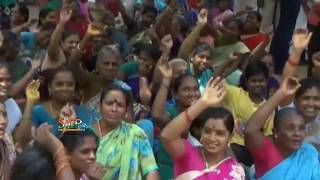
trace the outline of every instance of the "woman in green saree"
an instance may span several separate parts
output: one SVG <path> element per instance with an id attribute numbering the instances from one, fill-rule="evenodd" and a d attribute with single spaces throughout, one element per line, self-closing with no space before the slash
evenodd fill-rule
<path id="1" fill-rule="evenodd" d="M 100 104 L 102 119 L 94 125 L 97 133 L 100 137 L 100 144 L 97 151 L 97 162 L 104 166 L 106 168 L 106 172 L 103 178 L 104 180 L 123 179 L 127 180 L 154 179 L 159 179 L 157 169 L 158 169 L 149 140 L 143 130 L 136 125 L 128 123 L 124 121 L 128 107 L 131 103 L 130 96 L 127 92 L 116 85 L 111 84 L 102 92 Z"/>

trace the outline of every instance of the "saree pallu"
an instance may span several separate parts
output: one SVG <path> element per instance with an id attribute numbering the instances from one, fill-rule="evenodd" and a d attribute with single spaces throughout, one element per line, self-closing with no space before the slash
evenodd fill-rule
<path id="1" fill-rule="evenodd" d="M 320 170 L 319 155 L 316 149 L 311 145 L 307 144 L 303 144 L 300 148 L 300 149 L 293 153 L 287 158 L 279 164 L 274 167 L 261 177 L 257 179 L 261 180 L 277 180 L 275 179 L 284 180 L 319 180 L 320 178 Z"/>
<path id="2" fill-rule="evenodd" d="M 175 178 L 175 180 L 192 180 L 190 179 L 204 180 L 215 179 L 220 180 L 243 180 L 245 179 L 245 175 L 243 169 L 240 164 L 236 162 L 232 159 L 229 157 L 212 167 L 204 169 L 205 170 L 194 170 L 187 172 L 184 173 Z"/>
<path id="3" fill-rule="evenodd" d="M 121 124 L 115 129 L 108 133 L 108 134 L 101 138 L 99 147 L 97 151 L 97 159 L 96 161 L 106 167 L 106 173 L 103 178 L 105 180 L 112 180 L 116 179 L 125 180 L 139 180 L 141 179 L 150 172 L 157 169 L 157 167 L 151 146 L 147 137 L 141 128 L 134 124 L 130 124 L 125 122 L 121 122 Z"/>

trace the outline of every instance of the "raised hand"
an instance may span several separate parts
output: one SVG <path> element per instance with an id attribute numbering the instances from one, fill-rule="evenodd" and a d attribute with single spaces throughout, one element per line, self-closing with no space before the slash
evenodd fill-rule
<path id="1" fill-rule="evenodd" d="M 97 36 L 101 34 L 102 32 L 106 32 L 104 31 L 109 27 L 107 26 L 108 25 L 104 26 L 100 24 L 99 25 L 97 24 L 89 24 L 86 34 L 87 32 L 87 35 L 92 36 Z"/>
<path id="2" fill-rule="evenodd" d="M 294 32 L 292 40 L 293 41 L 293 45 L 295 49 L 303 51 L 306 48 L 310 41 L 312 34 L 312 32 L 308 33 L 308 31 L 304 29 L 298 29 Z"/>
<path id="3" fill-rule="evenodd" d="M 165 35 L 161 40 L 161 50 L 165 53 L 169 54 L 171 51 L 172 46 L 173 48 L 173 40 L 171 35 L 169 34 Z"/>
<path id="4" fill-rule="evenodd" d="M 67 6 L 63 8 L 62 7 L 60 14 L 60 21 L 63 23 L 67 23 L 70 19 L 72 15 L 72 10 Z"/>
<path id="5" fill-rule="evenodd" d="M 34 127 L 32 127 L 31 132 L 32 136 L 35 141 L 48 149 L 52 154 L 58 151 L 59 149 L 59 148 L 63 147 L 63 145 L 58 138 L 53 135 L 50 131 L 50 130 L 52 127 L 52 125 L 50 125 L 47 123 L 42 123 L 37 129 Z"/>
<path id="6" fill-rule="evenodd" d="M 297 78 L 291 77 L 286 77 L 281 84 L 280 89 L 279 89 L 284 96 L 293 96 L 299 87 L 301 86 Z"/>
<path id="7" fill-rule="evenodd" d="M 26 96 L 28 101 L 32 101 L 34 102 L 39 100 L 40 98 L 40 94 L 39 90 L 40 84 L 40 80 L 35 80 L 31 81 L 28 85 L 26 89 Z"/>
<path id="8" fill-rule="evenodd" d="M 38 59 L 34 59 L 31 63 L 31 69 L 35 70 L 39 68 L 42 62 L 42 60 Z"/>
<path id="9" fill-rule="evenodd" d="M 161 73 L 163 77 L 164 78 L 171 79 L 173 75 L 173 71 L 171 67 L 168 63 L 167 59 L 161 57 L 161 58 L 158 64 L 158 68 Z"/>
<path id="10" fill-rule="evenodd" d="M 98 163 L 94 163 L 93 165 L 92 163 L 86 173 L 86 175 L 87 175 L 91 178 L 89 179 L 97 180 L 101 180 L 105 174 L 106 172 L 106 168 L 100 164 Z"/>
<path id="11" fill-rule="evenodd" d="M 201 9 L 201 10 L 198 15 L 198 24 L 205 25 L 207 24 L 208 11 L 205 9 Z"/>
<path id="12" fill-rule="evenodd" d="M 221 105 L 222 102 L 226 93 L 225 88 L 225 80 L 220 78 L 221 77 L 218 77 L 214 79 L 212 78 L 210 79 L 207 85 L 203 95 L 200 100 L 204 102 L 207 106 L 216 106 Z"/>
<path id="13" fill-rule="evenodd" d="M 61 109 L 60 113 L 60 117 L 69 117 L 76 118 L 76 114 L 73 106 L 69 103 L 68 103 Z"/>

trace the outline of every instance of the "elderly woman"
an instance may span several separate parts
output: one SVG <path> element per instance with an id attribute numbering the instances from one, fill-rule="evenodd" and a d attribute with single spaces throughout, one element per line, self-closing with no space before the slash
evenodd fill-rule
<path id="1" fill-rule="evenodd" d="M 287 98 L 295 94 L 300 85 L 296 79 L 288 77 L 283 82 L 279 90 L 263 105 L 256 111 L 250 119 L 245 131 L 245 140 L 246 146 L 249 150 L 253 158 L 255 165 L 255 176 L 261 180 L 274 179 L 304 179 L 308 180 L 320 178 L 320 173 L 319 155 L 315 148 L 308 144 L 304 144 L 303 141 L 306 134 L 305 127 L 306 122 L 305 121 L 302 114 L 294 108 L 286 108 L 276 112 L 274 133 L 272 138 L 265 136 L 260 130 L 270 114 L 277 108 L 279 104 Z"/>

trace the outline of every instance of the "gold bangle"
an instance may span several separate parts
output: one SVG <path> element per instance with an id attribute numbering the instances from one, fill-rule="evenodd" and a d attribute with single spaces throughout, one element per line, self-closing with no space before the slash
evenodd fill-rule
<path id="1" fill-rule="evenodd" d="M 53 160 L 55 160 L 57 156 L 60 152 L 61 151 L 65 150 L 64 149 L 64 146 L 60 146 L 56 152 L 55 152 L 53 156 Z"/>

